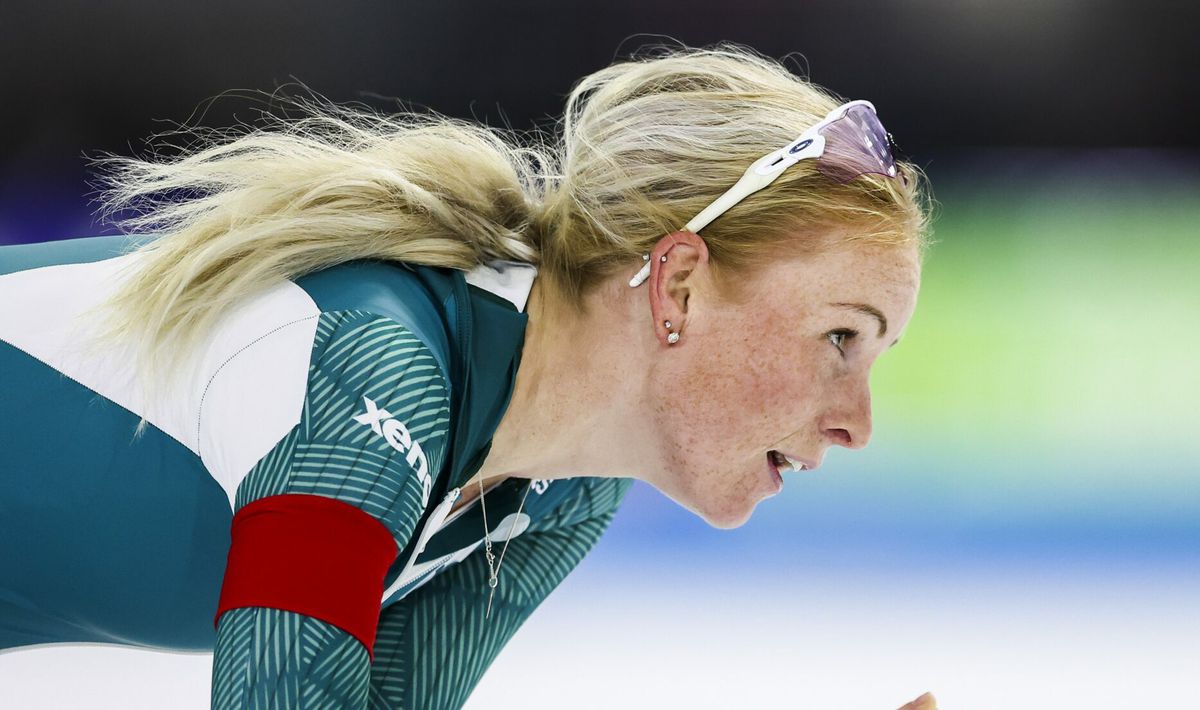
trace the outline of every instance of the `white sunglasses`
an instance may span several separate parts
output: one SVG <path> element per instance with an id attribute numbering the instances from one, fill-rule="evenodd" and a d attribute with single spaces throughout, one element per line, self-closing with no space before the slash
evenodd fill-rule
<path id="1" fill-rule="evenodd" d="M 894 178 L 898 173 L 893 152 L 894 142 L 877 117 L 873 104 L 864 100 L 855 100 L 843 104 L 832 110 L 818 123 L 806 130 L 795 140 L 755 161 L 745 172 L 738 182 L 704 209 L 685 225 L 684 230 L 695 233 L 749 195 L 769 185 L 787 168 L 801 160 L 815 158 L 819 172 L 842 184 L 864 174 L 872 173 Z M 636 288 L 650 276 L 649 253 L 642 256 L 646 262 L 628 284 Z"/>

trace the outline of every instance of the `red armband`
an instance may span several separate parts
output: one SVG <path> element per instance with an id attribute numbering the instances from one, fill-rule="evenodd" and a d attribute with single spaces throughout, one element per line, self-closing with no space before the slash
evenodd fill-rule
<path id="1" fill-rule="evenodd" d="M 283 494 L 266 497 L 245 505 L 233 516 L 230 547 L 214 627 L 225 610 L 243 607 L 265 607 L 286 610 L 317 618 L 343 630 L 361 640 L 373 662 L 373 647 L 380 612 L 386 572 L 398 554 L 397 544 L 384 524 L 368 513 L 344 501 L 312 494 Z"/>

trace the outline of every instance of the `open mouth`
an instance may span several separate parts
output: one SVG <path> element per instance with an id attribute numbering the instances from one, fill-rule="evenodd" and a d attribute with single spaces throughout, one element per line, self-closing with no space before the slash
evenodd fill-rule
<path id="1" fill-rule="evenodd" d="M 768 452 L 768 456 L 772 464 L 781 472 L 806 470 L 807 468 L 803 462 L 795 460 L 780 452 L 772 450 Z"/>

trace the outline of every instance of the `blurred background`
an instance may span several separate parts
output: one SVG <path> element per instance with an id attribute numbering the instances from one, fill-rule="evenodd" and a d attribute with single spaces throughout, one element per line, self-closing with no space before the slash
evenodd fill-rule
<path id="1" fill-rule="evenodd" d="M 929 689 L 944 709 L 1200 707 L 1200 125 L 1199 5 L 1180 2 L 809 1 L 395 2 L 62 3 L 6 0 L 0 8 L 0 244 L 117 233 L 93 218 L 84 152 L 144 153 L 143 138 L 183 122 L 219 128 L 258 111 L 237 97 L 206 101 L 227 89 L 271 90 L 297 80 L 336 101 L 396 108 L 396 101 L 520 130 L 556 117 L 573 81 L 648 43 L 735 41 L 771 56 L 846 98 L 870 98 L 901 147 L 930 174 L 939 209 L 918 308 L 901 343 L 873 368 L 874 437 L 865 451 L 832 448 L 819 472 L 786 475 L 786 486 L 738 530 L 715 530 L 639 481 L 598 547 L 526 623 L 479 684 L 466 708 L 895 708 Z M 207 708 L 212 655 L 163 653 L 97 644 L 0 653 L 0 703 L 7 707 Z"/>

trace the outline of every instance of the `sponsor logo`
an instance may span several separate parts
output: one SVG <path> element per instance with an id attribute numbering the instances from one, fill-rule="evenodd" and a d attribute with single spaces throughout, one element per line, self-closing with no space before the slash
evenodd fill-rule
<path id="1" fill-rule="evenodd" d="M 806 139 L 799 142 L 789 148 L 787 152 L 790 154 L 795 154 L 808 147 L 813 143 L 813 139 Z"/>
<path id="2" fill-rule="evenodd" d="M 413 469 L 422 488 L 422 507 L 426 507 L 431 491 L 432 481 L 428 469 L 428 461 L 419 442 L 414 440 L 405 424 L 396 419 L 385 409 L 379 408 L 373 400 L 364 395 L 363 399 L 367 412 L 353 417 L 354 421 L 371 427 L 374 432 L 382 436 L 393 449 L 406 454 L 406 460 Z"/>

